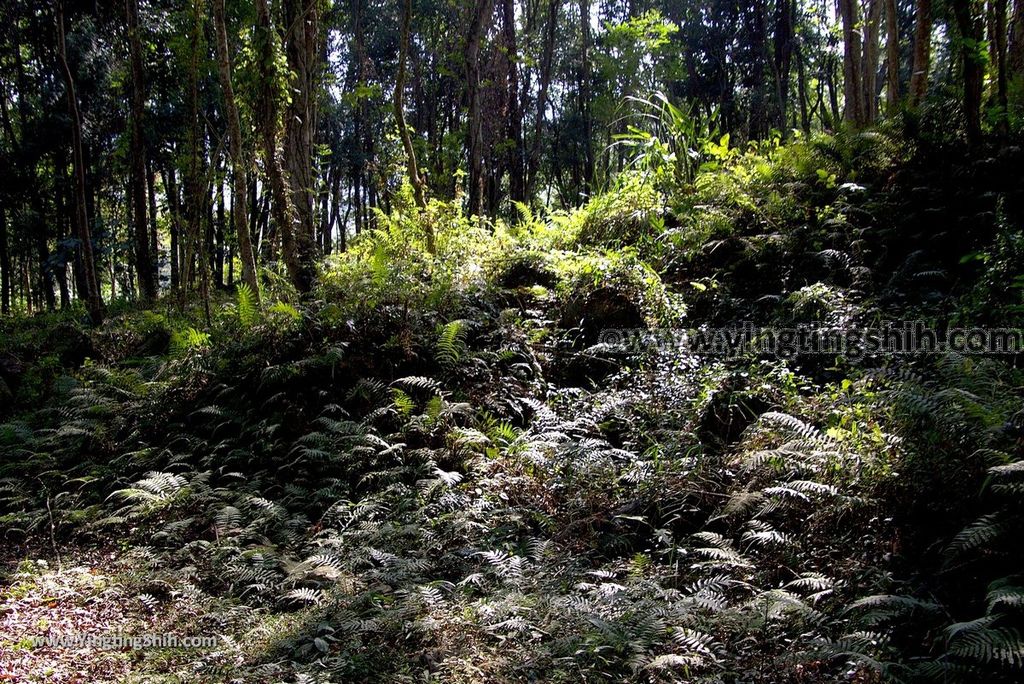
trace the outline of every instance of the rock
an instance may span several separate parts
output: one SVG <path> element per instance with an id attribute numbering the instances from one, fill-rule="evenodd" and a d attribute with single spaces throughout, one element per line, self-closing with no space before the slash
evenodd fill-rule
<path id="1" fill-rule="evenodd" d="M 169 350 L 171 341 L 171 333 L 164 328 L 159 327 L 150 331 L 138 342 L 133 350 L 132 355 L 137 357 L 148 356 L 161 356 L 167 354 Z"/>
<path id="2" fill-rule="evenodd" d="M 560 321 L 560 327 L 567 329 L 579 328 L 582 332 L 583 342 L 587 347 L 598 343 L 602 331 L 608 329 L 635 329 L 647 326 L 639 307 L 625 293 L 610 287 L 602 287 L 585 294 L 577 294 L 564 307 Z"/>
<path id="3" fill-rule="evenodd" d="M 523 258 L 515 260 L 497 279 L 498 284 L 505 288 L 529 287 L 537 285 L 550 289 L 556 285 L 557 280 L 555 274 L 545 268 L 540 259 Z"/>
<path id="4" fill-rule="evenodd" d="M 70 368 L 79 368 L 87 358 L 96 358 L 96 352 L 91 337 L 79 328 L 69 323 L 63 323 L 56 326 L 51 337 L 52 343 L 51 352 L 58 355 L 63 366 Z"/>
<path id="5" fill-rule="evenodd" d="M 25 365 L 16 357 L 10 354 L 0 355 L 0 381 L 10 394 L 14 393 L 20 385 L 22 377 L 25 371 Z M 3 396 L 3 388 L 0 386 L 0 396 Z"/>
<path id="6" fill-rule="evenodd" d="M 733 268 L 735 264 L 744 258 L 749 247 L 739 236 L 729 236 L 720 240 L 713 240 L 706 243 L 701 249 L 697 259 L 703 271 L 712 274 Z"/>
<path id="7" fill-rule="evenodd" d="M 722 448 L 738 440 L 743 431 L 757 420 L 757 418 L 769 408 L 769 403 L 765 398 L 746 391 L 746 379 L 738 376 L 731 376 L 716 390 L 700 416 L 697 434 L 702 443 L 713 449 Z"/>

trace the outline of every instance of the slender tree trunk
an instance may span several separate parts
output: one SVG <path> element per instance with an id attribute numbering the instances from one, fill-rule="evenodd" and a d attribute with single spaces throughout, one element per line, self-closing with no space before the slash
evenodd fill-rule
<path id="1" fill-rule="evenodd" d="M 333 237 L 333 231 L 336 228 L 340 234 L 340 238 L 343 243 L 344 223 L 339 223 L 340 215 L 341 189 L 342 180 L 344 175 L 342 166 L 337 165 L 334 179 L 331 188 L 331 209 L 329 223 L 330 236 Z M 328 253 L 334 250 L 334 243 L 330 243 Z"/>
<path id="2" fill-rule="evenodd" d="M 314 138 L 316 130 L 316 96 L 315 89 L 319 73 L 320 45 L 319 0 L 284 0 L 284 18 L 287 29 L 285 50 L 288 66 L 292 76 L 290 88 L 291 98 L 285 117 L 284 163 L 288 176 L 294 214 L 292 227 L 296 265 L 293 281 L 299 292 L 307 292 L 312 288 L 316 253 L 314 213 L 314 202 L 316 195 L 314 168 Z"/>
<path id="3" fill-rule="evenodd" d="M 877 117 L 878 107 L 878 91 L 877 76 L 879 69 L 880 56 L 879 47 L 879 28 L 884 0 L 869 0 L 867 17 L 863 29 L 863 43 L 862 76 L 863 98 L 862 110 L 865 124 L 874 123 Z"/>
<path id="4" fill-rule="evenodd" d="M 105 315 L 105 308 L 101 295 L 91 238 L 91 232 L 86 207 L 86 190 L 85 167 L 82 138 L 82 123 L 74 86 L 74 80 L 67 58 L 65 40 L 65 30 L 62 0 L 58 0 L 56 12 L 57 30 L 57 52 L 65 85 L 69 115 L 71 120 L 72 146 L 75 186 L 75 218 L 76 232 L 81 244 L 83 274 L 87 289 L 86 293 L 87 307 L 92 323 L 99 326 Z"/>
<path id="5" fill-rule="evenodd" d="M 10 256 L 6 217 L 6 211 L 4 205 L 0 201 L 0 314 L 7 316 L 11 313 L 11 285 L 12 265 Z"/>
<path id="6" fill-rule="evenodd" d="M 845 103 L 844 116 L 846 121 L 858 127 L 864 124 L 866 120 L 864 106 L 861 59 L 862 53 L 859 0 L 839 0 L 839 7 L 843 28 L 844 59 L 843 66 L 844 79 L 843 83 Z"/>
<path id="7" fill-rule="evenodd" d="M 49 311 L 56 307 L 53 291 L 53 275 L 48 244 L 49 232 L 45 214 L 44 202 L 38 178 L 37 162 L 33 159 L 29 164 L 27 178 L 29 185 L 28 194 L 33 216 L 31 228 L 34 245 L 39 263 L 37 284 L 38 292 Z M 22 140 L 16 141 L 11 133 L 10 138 L 11 144 L 20 151 L 24 149 L 24 133 L 31 128 L 31 107 L 28 97 L 18 97 L 18 108 L 22 131 Z M 20 49 L 15 49 L 14 57 L 18 89 L 19 93 L 26 94 L 30 92 L 32 87 L 29 82 Z M 20 31 L 14 34 L 20 38 Z"/>
<path id="8" fill-rule="evenodd" d="M 492 7 L 491 0 L 475 0 L 469 25 L 465 47 L 465 59 L 468 108 L 467 145 L 470 163 L 469 182 L 469 199 L 468 214 L 477 216 L 482 215 L 484 191 L 485 173 L 483 156 L 484 150 L 481 98 L 480 55 L 481 45 L 488 29 Z"/>
<path id="9" fill-rule="evenodd" d="M 167 205 L 170 217 L 169 227 L 170 237 L 170 281 L 172 290 L 177 291 L 180 286 L 180 265 L 179 260 L 180 238 L 180 210 L 175 170 L 169 163 L 163 173 L 164 184 L 167 200 Z"/>
<path id="10" fill-rule="evenodd" d="M 147 219 L 146 167 L 143 119 L 144 115 L 145 85 L 138 13 L 138 0 L 125 0 L 125 10 L 130 52 L 130 66 L 132 87 L 131 108 L 131 179 L 136 270 L 138 277 L 140 295 L 145 302 L 153 301 L 157 295 L 157 282 L 154 264 L 150 251 L 150 243 Z"/>
<path id="11" fill-rule="evenodd" d="M 979 18 L 974 11 L 972 0 L 952 0 L 953 10 L 961 36 L 961 60 L 963 87 L 963 104 L 966 122 L 968 143 L 973 147 L 981 142 L 981 110 L 984 75 L 982 56 L 979 52 L 982 38 L 982 26 Z"/>
<path id="12" fill-rule="evenodd" d="M 311 279 L 307 264 L 301 259 L 296 246 L 297 217 L 292 201 L 294 194 L 290 193 L 282 165 L 279 146 L 280 120 L 281 75 L 277 67 L 278 44 L 276 31 L 272 22 L 268 0 L 257 0 L 257 29 L 259 33 L 261 55 L 262 83 L 259 100 L 259 122 L 264 166 L 271 194 L 271 211 L 281 239 L 281 253 L 293 285 L 300 291 L 308 290 Z"/>
<path id="13" fill-rule="evenodd" d="M 187 99 L 189 114 L 188 141 L 189 162 L 184 182 L 183 194 L 186 205 L 187 221 L 185 234 L 179 237 L 181 243 L 180 270 L 180 282 L 184 292 L 190 292 L 195 284 L 196 255 L 201 251 L 202 237 L 203 201 L 206 184 L 206 153 L 205 132 L 200 107 L 200 59 L 205 58 L 206 50 L 202 8 L 200 2 L 193 2 L 193 21 L 190 34 L 189 86 Z M 199 261 L 199 265 L 205 269 L 205 262 Z"/>
<path id="14" fill-rule="evenodd" d="M 502 22 L 504 46 L 509 68 L 508 85 L 508 135 L 511 142 L 509 165 L 509 197 L 513 202 L 526 202 L 525 153 L 523 135 L 523 111 L 520 96 L 519 60 L 516 30 L 514 0 L 502 0 Z"/>
<path id="15" fill-rule="evenodd" d="M 552 73 L 555 38 L 557 31 L 559 0 L 549 0 L 548 7 L 548 17 L 545 32 L 544 46 L 542 53 L 539 88 L 533 134 L 527 166 L 527 182 L 526 193 L 528 197 L 532 199 L 535 193 L 536 179 L 539 169 L 543 127 L 546 114 L 548 94 Z"/>
<path id="16" fill-rule="evenodd" d="M 225 112 L 228 123 L 229 146 L 232 170 L 232 193 L 234 200 L 234 208 L 232 216 L 237 236 L 242 267 L 242 280 L 250 288 L 255 299 L 259 303 L 259 291 L 252 245 L 247 221 L 246 198 L 246 167 L 242 148 L 241 125 L 231 80 L 231 65 L 225 15 L 224 0 L 213 0 L 217 39 L 218 70 L 224 96 Z"/>
<path id="17" fill-rule="evenodd" d="M 1014 0 L 1014 7 L 1012 16 L 1008 49 L 1007 63 L 1008 79 L 1015 80 L 1024 73 L 1024 0 Z"/>
<path id="18" fill-rule="evenodd" d="M 927 96 L 930 67 L 932 16 L 931 4 L 932 0 L 917 0 L 915 8 L 915 26 L 913 46 L 912 72 L 909 87 L 909 105 L 915 109 Z"/>
<path id="19" fill-rule="evenodd" d="M 796 48 L 798 98 L 800 107 L 800 123 L 801 129 L 806 135 L 811 132 L 811 113 L 808 108 L 808 103 L 809 99 L 807 93 L 806 67 L 804 61 L 804 53 L 802 45 Z"/>
<path id="20" fill-rule="evenodd" d="M 750 91 L 747 132 L 748 139 L 760 139 L 767 136 L 771 122 L 768 115 L 766 101 L 765 69 L 767 60 L 767 42 L 765 12 L 765 0 L 751 0 L 743 16 L 744 26 L 741 40 L 749 46 L 750 73 L 748 79 Z M 623 123 L 623 129 L 618 132 L 625 132 Z"/>
<path id="21" fill-rule="evenodd" d="M 790 79 L 794 49 L 794 29 L 796 9 L 795 0 L 777 0 L 777 13 L 774 46 L 774 55 L 778 102 L 777 123 L 780 131 L 786 131 L 788 127 L 788 116 L 790 89 Z"/>
<path id="22" fill-rule="evenodd" d="M 150 223 L 150 230 L 149 234 L 150 242 L 149 247 L 151 260 L 154 270 L 154 278 L 158 293 L 160 284 L 159 259 L 159 239 L 158 212 L 156 196 L 156 174 L 152 159 L 147 159 L 147 175 L 148 203 Z"/>
<path id="23" fill-rule="evenodd" d="M 995 95 L 996 103 L 999 108 L 999 128 L 1002 133 L 1008 132 L 1008 43 L 1007 26 L 1008 0 L 990 0 L 990 5 L 993 16 L 993 34 L 990 38 L 991 47 L 994 54 L 994 61 L 996 69 L 996 91 Z"/>
<path id="24" fill-rule="evenodd" d="M 830 111 L 829 121 L 828 126 L 838 126 L 840 118 L 840 113 L 838 91 L 837 79 L 838 59 L 833 57 L 828 63 L 826 67 L 826 81 L 828 88 Z"/>
<path id="25" fill-rule="evenodd" d="M 225 180 L 222 176 L 218 183 L 216 210 L 216 224 L 215 231 L 216 245 L 214 262 L 215 286 L 221 289 L 225 289 L 224 272 L 226 249 L 226 237 Z"/>
<path id="26" fill-rule="evenodd" d="M 581 47 L 578 79 L 579 85 L 580 103 L 579 107 L 583 122 L 583 143 L 584 147 L 583 170 L 583 195 L 589 195 L 592 189 L 595 168 L 593 150 L 593 122 L 591 114 L 591 94 L 590 90 L 592 75 L 590 55 L 591 39 L 590 14 L 590 0 L 579 0 Z"/>
<path id="27" fill-rule="evenodd" d="M 69 253 L 63 243 L 65 237 L 74 235 L 73 222 L 69 213 L 69 209 L 74 202 L 70 196 L 71 186 L 67 174 L 68 163 L 65 146 L 57 146 L 54 150 L 53 158 L 54 198 L 58 242 L 62 245 L 60 249 L 59 270 L 59 279 L 62 309 L 70 306 L 72 299 L 76 296 L 71 286 L 69 275 L 69 264 L 74 263 L 74 252 Z"/>
<path id="28" fill-rule="evenodd" d="M 53 276 L 52 261 L 48 245 L 49 239 L 49 233 L 43 198 L 37 190 L 33 190 L 31 194 L 34 213 L 36 218 L 33 228 L 33 235 L 38 261 L 38 278 L 37 282 L 40 299 L 40 310 L 45 302 L 46 310 L 54 311 L 56 304 L 53 287 Z"/>
<path id="29" fill-rule="evenodd" d="M 397 72 L 393 98 L 393 108 L 399 132 L 406 155 L 407 161 L 407 174 L 412 187 L 416 204 L 422 209 L 426 207 L 424 184 L 419 172 L 415 151 L 405 118 L 403 101 L 405 85 L 406 65 L 409 49 L 411 15 L 412 11 L 411 0 L 403 0 L 402 9 L 400 42 Z M 432 234 L 428 238 L 430 245 L 430 251 L 434 252 Z"/>
<path id="30" fill-rule="evenodd" d="M 889 113 L 894 112 L 898 106 L 900 94 L 899 83 L 899 69 L 900 55 L 899 38 L 900 40 L 897 7 L 897 0 L 883 0 L 885 4 L 886 18 L 886 108 Z"/>

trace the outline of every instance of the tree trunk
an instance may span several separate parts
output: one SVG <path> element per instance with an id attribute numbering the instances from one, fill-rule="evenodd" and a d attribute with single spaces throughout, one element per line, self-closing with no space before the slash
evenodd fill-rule
<path id="1" fill-rule="evenodd" d="M 292 279 L 299 292 L 307 292 L 312 288 L 316 253 L 315 234 L 314 201 L 316 194 L 314 168 L 314 138 L 316 130 L 316 83 L 318 75 L 320 52 L 319 0 L 284 0 L 284 18 L 287 29 L 285 50 L 288 66 L 292 76 L 290 87 L 291 98 L 285 119 L 285 167 L 287 171 L 295 220 L 282 231 L 292 230 L 296 264 Z"/>
<path id="2" fill-rule="evenodd" d="M 549 0 L 548 9 L 548 16 L 541 62 L 540 79 L 532 140 L 527 165 L 527 182 L 526 193 L 528 197 L 533 198 L 535 191 L 536 178 L 539 168 L 543 126 L 546 113 L 548 92 L 552 74 L 553 59 L 555 38 L 557 31 L 559 0 Z"/>
<path id="3" fill-rule="evenodd" d="M 138 0 L 125 0 L 125 10 L 129 43 L 131 80 L 132 86 L 131 109 L 131 179 L 134 240 L 136 268 L 141 298 L 148 303 L 157 297 L 157 283 L 155 270 L 150 251 L 150 243 L 147 219 L 146 165 L 143 120 L 144 115 L 145 87 L 141 41 L 139 35 Z"/>
<path id="4" fill-rule="evenodd" d="M 810 134 L 811 130 L 811 120 L 812 112 L 809 112 L 808 104 L 809 100 L 807 93 L 806 67 L 804 61 L 804 52 L 801 44 L 796 50 L 798 95 L 800 108 L 800 120 L 801 130 L 806 134 Z"/>
<path id="5" fill-rule="evenodd" d="M 246 198 L 246 168 L 243 156 L 240 119 L 231 80 L 231 65 L 225 15 L 224 0 L 214 0 L 213 5 L 217 39 L 218 70 L 224 97 L 225 112 L 228 123 L 229 146 L 232 170 L 232 195 L 234 199 L 234 208 L 232 218 L 236 230 L 242 267 L 242 280 L 250 288 L 257 303 L 259 302 L 259 291 L 252 245 L 247 221 Z"/>
<path id="6" fill-rule="evenodd" d="M 864 106 L 861 59 L 862 47 L 859 8 L 859 0 L 839 0 L 839 8 L 842 20 L 843 30 L 844 58 L 843 67 L 844 81 L 843 85 L 845 102 L 844 119 L 855 126 L 862 126 L 866 120 Z"/>
<path id="7" fill-rule="evenodd" d="M 0 315 L 9 315 L 11 311 L 11 282 L 12 266 L 10 257 L 5 207 L 0 203 Z"/>
<path id="8" fill-rule="evenodd" d="M 48 225 L 42 196 L 34 189 L 32 195 L 32 204 L 36 219 L 33 226 L 33 235 L 38 261 L 38 291 L 41 298 L 40 309 L 45 302 L 46 310 L 54 311 L 56 304 L 53 287 L 53 277 L 52 262 L 48 244 Z"/>
<path id="9" fill-rule="evenodd" d="M 592 143 L 593 137 L 593 122 L 591 114 L 591 97 L 590 88 L 592 76 L 590 54 L 591 35 L 590 16 L 590 0 L 579 0 L 581 43 L 579 74 L 580 113 L 583 121 L 583 143 L 584 147 L 583 172 L 583 192 L 585 196 L 589 195 L 592 189 L 595 167 Z"/>
<path id="10" fill-rule="evenodd" d="M 909 105 L 914 108 L 921 104 L 927 94 L 930 66 L 932 17 L 931 12 L 931 0 L 917 0 L 915 11 L 915 26 L 913 48 L 912 71 L 909 87 Z"/>
<path id="11" fill-rule="evenodd" d="M 979 53 L 981 48 L 982 26 L 979 18 L 974 11 L 972 0 L 952 0 L 953 10 L 961 37 L 961 62 L 963 86 L 963 105 L 966 123 L 968 144 L 973 147 L 981 142 L 981 110 L 984 74 L 983 55 Z"/>
<path id="12" fill-rule="evenodd" d="M 48 309 L 52 310 L 56 307 L 53 291 L 53 281 L 48 244 L 49 234 L 43 198 L 40 189 L 41 184 L 37 172 L 38 161 L 32 157 L 29 163 L 27 178 L 29 184 L 28 193 L 33 216 L 31 225 L 32 237 L 39 262 L 37 286 L 39 295 L 43 298 Z M 13 134 L 9 132 L 11 144 L 20 152 L 26 147 L 24 137 L 31 128 L 31 105 L 27 96 L 32 87 L 29 82 L 20 49 L 15 49 L 14 54 L 18 91 L 26 96 L 18 96 L 18 108 L 22 131 L 20 141 L 16 141 Z"/>
<path id="13" fill-rule="evenodd" d="M 411 17 L 412 13 L 411 0 L 403 0 L 402 9 L 400 42 L 397 71 L 393 99 L 393 108 L 399 132 L 407 159 L 407 172 L 417 206 L 422 209 L 426 207 L 423 181 L 419 173 L 416 155 L 405 118 L 403 101 L 405 84 L 406 64 L 409 48 Z M 433 241 L 431 237 L 429 240 L 432 253 Z"/>
<path id="14" fill-rule="evenodd" d="M 863 30 L 863 43 L 862 76 L 863 98 L 862 108 L 865 124 L 874 123 L 877 117 L 878 107 L 878 95 L 877 76 L 879 68 L 880 55 L 879 50 L 879 27 L 883 3 L 887 0 L 869 0 L 868 9 L 868 14 Z"/>
<path id="15" fill-rule="evenodd" d="M 223 176 L 218 182 L 215 235 L 216 245 L 214 262 L 215 286 L 221 289 L 225 289 L 224 272 L 226 249 L 226 239 L 225 180 Z"/>
<path id="16" fill-rule="evenodd" d="M 187 220 L 185 234 L 178 237 L 181 243 L 180 266 L 180 281 L 183 291 L 187 293 L 195 286 L 196 255 L 200 252 L 202 241 L 203 200 L 206 184 L 206 153 L 205 130 L 200 109 L 200 60 L 206 57 L 205 35 L 201 4 L 197 2 L 192 4 L 193 20 L 190 35 L 189 87 L 187 98 L 189 114 L 188 141 L 189 164 L 184 181 L 183 195 L 186 205 Z M 200 261 L 199 265 L 205 268 L 205 262 Z"/>
<path id="17" fill-rule="evenodd" d="M 158 293 L 160 288 L 159 255 L 159 240 L 158 211 L 156 197 L 156 174 L 151 157 L 147 162 L 147 180 L 149 216 L 150 220 L 149 245 L 151 260 L 154 270 L 154 278 Z"/>
<path id="18" fill-rule="evenodd" d="M 174 167 L 169 164 L 163 173 L 164 184 L 170 218 L 169 226 L 170 238 L 170 282 L 172 290 L 177 291 L 180 286 L 180 264 L 179 260 L 180 238 L 180 210 L 176 178 Z"/>
<path id="19" fill-rule="evenodd" d="M 63 8 L 63 1 L 58 1 L 56 8 L 57 34 L 57 52 L 65 85 L 69 116 L 71 120 L 72 146 L 75 187 L 75 222 L 76 232 L 81 245 L 83 277 L 87 289 L 86 294 L 87 307 L 93 326 L 102 323 L 105 313 L 105 308 L 100 291 L 99 280 L 96 269 L 90 229 L 86 206 L 86 190 L 85 167 L 82 138 L 82 123 L 74 86 L 74 79 L 67 60 Z"/>
<path id="20" fill-rule="evenodd" d="M 260 131 L 264 166 L 271 194 L 271 210 L 281 238 L 281 253 L 293 285 L 301 291 L 305 291 L 311 278 L 297 252 L 295 241 L 296 216 L 282 166 L 279 147 L 280 119 L 281 75 L 277 67 L 277 55 L 278 51 L 277 32 L 271 19 L 269 0 L 257 0 L 257 28 L 260 44 L 261 88 L 258 102 Z M 254 203 L 254 212 L 258 205 Z"/>
<path id="21" fill-rule="evenodd" d="M 886 13 L 886 108 L 889 113 L 893 113 L 899 105 L 899 66 L 900 58 L 898 17 L 896 0 L 884 0 Z"/>
<path id="22" fill-rule="evenodd" d="M 788 116 L 790 89 L 790 78 L 794 48 L 794 29 L 796 5 L 794 0 L 777 0 L 777 13 L 774 46 L 774 54 L 777 97 L 777 125 L 780 131 L 786 131 L 788 127 Z"/>
<path id="23" fill-rule="evenodd" d="M 1008 49 L 1007 24 L 1008 0 L 990 0 L 990 5 L 993 16 L 993 36 L 990 36 L 990 42 L 994 56 L 994 61 L 996 69 L 996 103 L 999 108 L 999 128 L 1002 133 L 1008 132 Z"/>
<path id="24" fill-rule="evenodd" d="M 340 239 L 343 245 L 344 239 L 344 232 L 345 228 L 344 223 L 340 223 L 341 186 L 344 173 L 340 164 L 335 167 L 335 176 L 331 186 L 331 205 L 330 216 L 328 225 L 330 231 L 329 236 L 328 253 L 334 252 L 333 231 L 336 226 L 340 235 Z"/>
<path id="25" fill-rule="evenodd" d="M 1013 14 L 1011 22 L 1007 61 L 1008 80 L 1014 80 L 1024 72 L 1024 0 L 1015 0 Z"/>
<path id="26" fill-rule="evenodd" d="M 488 29 L 492 6 L 490 0 L 475 0 L 468 29 L 465 50 L 465 62 L 468 108 L 467 145 L 470 163 L 469 178 L 469 199 L 468 214 L 477 216 L 482 215 L 485 177 L 483 155 L 484 146 L 480 91 L 481 86 L 480 69 L 480 48 Z"/>
<path id="27" fill-rule="evenodd" d="M 509 197 L 513 202 L 526 202 L 525 153 L 523 135 L 523 112 L 520 93 L 519 61 L 516 31 L 514 0 L 502 0 L 502 20 L 504 49 L 509 65 L 508 87 L 508 115 L 507 128 L 511 145 L 509 165 Z"/>

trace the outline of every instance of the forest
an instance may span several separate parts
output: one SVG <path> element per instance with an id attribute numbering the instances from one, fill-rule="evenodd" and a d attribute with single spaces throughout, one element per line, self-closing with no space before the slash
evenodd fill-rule
<path id="1" fill-rule="evenodd" d="M 277 684 L 382 683 L 1007 683 L 1024 681 L 1024 310 L 1024 0 L 0 0 L 0 682 Z"/>

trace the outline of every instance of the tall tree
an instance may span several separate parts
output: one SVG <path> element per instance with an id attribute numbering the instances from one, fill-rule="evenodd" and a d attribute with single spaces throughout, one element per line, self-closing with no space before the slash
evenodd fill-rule
<path id="1" fill-rule="evenodd" d="M 281 236 L 281 251 L 292 282 L 298 288 L 305 287 L 309 280 L 306 265 L 300 260 L 295 243 L 295 212 L 285 178 L 279 150 L 281 83 L 282 76 L 278 67 L 278 35 L 273 23 L 268 0 L 257 0 L 257 34 L 259 61 L 261 72 L 261 85 L 258 99 L 258 123 L 264 167 L 271 193 L 271 210 Z"/>
<path id="2" fill-rule="evenodd" d="M 844 78 L 843 87 L 845 100 L 844 119 L 856 126 L 863 125 L 866 121 L 863 93 L 862 76 L 862 47 L 859 4 L 859 0 L 838 0 L 843 30 L 843 46 L 844 50 L 843 73 Z"/>
<path id="3" fill-rule="evenodd" d="M 931 0 L 917 0 L 915 7 L 915 26 L 913 42 L 912 70 L 909 88 L 909 103 L 911 107 L 915 107 L 921 103 L 927 94 L 930 68 L 932 21 L 932 15 Z"/>
<path id="4" fill-rule="evenodd" d="M 19 43 L 13 51 L 19 95 L 18 102 L 21 135 L 17 142 L 17 148 L 27 184 L 25 191 L 29 199 L 32 232 L 31 237 L 35 247 L 38 264 L 36 287 L 46 306 L 50 310 L 54 309 L 53 281 L 49 248 L 49 227 L 46 219 L 39 172 L 38 155 L 27 152 L 30 143 L 25 139 L 34 129 L 37 119 L 33 114 L 30 93 L 35 89 L 29 80 L 29 76 L 21 52 L 20 44 L 23 34 L 16 30 L 15 35 Z M 11 136 L 12 146 L 16 140 Z"/>
<path id="5" fill-rule="evenodd" d="M 153 301 L 157 295 L 157 280 L 155 264 L 150 248 L 149 229 L 147 221 L 146 159 L 143 121 L 145 97 L 145 81 L 139 23 L 138 0 L 125 0 L 125 11 L 129 45 L 132 90 L 130 126 L 131 130 L 131 182 L 134 225 L 135 264 L 140 294 L 145 301 Z"/>
<path id="6" fill-rule="evenodd" d="M 284 0 L 285 48 L 288 67 L 292 77 L 290 87 L 291 99 L 286 113 L 285 134 L 285 162 L 294 210 L 292 229 L 298 270 L 293 276 L 293 281 L 300 292 L 309 291 L 313 284 L 313 262 L 316 256 L 314 201 L 316 196 L 316 183 L 314 169 L 314 137 L 316 129 L 317 99 L 316 89 L 319 74 L 320 44 L 319 0 Z"/>
<path id="7" fill-rule="evenodd" d="M 247 220 L 246 195 L 246 165 L 243 153 L 240 117 L 234 95 L 231 77 L 231 63 L 226 23 L 224 0 L 213 0 L 213 10 L 217 40 L 216 39 L 219 76 L 223 93 L 225 112 L 228 123 L 229 146 L 232 175 L 232 194 L 233 202 L 232 215 L 239 246 L 239 255 L 242 267 L 242 280 L 251 290 L 254 296 L 259 302 L 259 288 L 256 273 L 254 254 Z"/>
<path id="8" fill-rule="evenodd" d="M 83 149 L 82 132 L 82 121 L 76 94 L 74 77 L 67 59 L 66 36 L 63 1 L 58 0 L 56 7 L 57 41 L 57 55 L 65 86 L 68 111 L 71 121 L 73 168 L 74 166 L 74 222 L 76 235 L 80 243 L 83 280 L 86 288 L 85 297 L 91 321 L 95 325 L 100 325 L 105 315 L 105 307 L 100 290 L 98 274 L 96 268 L 87 208 L 86 189 L 86 169 Z"/>
<path id="9" fill-rule="evenodd" d="M 786 130 L 788 126 L 788 117 L 790 86 L 790 79 L 794 49 L 794 27 L 796 19 L 796 0 L 777 0 L 774 43 L 774 70 L 776 90 L 777 112 L 777 127 L 781 130 Z"/>
<path id="10" fill-rule="evenodd" d="M 1 196 L 0 198 L 0 314 L 9 315 L 11 311 L 11 284 L 12 266 L 10 254 L 6 216 L 6 210 Z"/>
<path id="11" fill-rule="evenodd" d="M 863 36 L 863 51 L 862 66 L 863 72 L 861 80 L 863 91 L 863 97 L 862 110 L 864 118 L 864 123 L 872 123 L 876 120 L 878 109 L 878 91 L 877 76 L 879 69 L 880 56 L 879 47 L 879 28 L 884 0 L 869 0 L 867 13 L 862 30 Z"/>
<path id="12" fill-rule="evenodd" d="M 466 82 L 468 106 L 467 145 L 469 156 L 469 213 L 473 215 L 482 215 L 485 177 L 484 160 L 484 144 L 481 99 L 481 71 L 480 58 L 481 46 L 489 26 L 489 19 L 492 12 L 492 0 L 474 0 L 466 36 L 464 55 L 466 72 Z"/>
<path id="13" fill-rule="evenodd" d="M 543 137 L 543 129 L 548 103 L 548 93 L 552 76 L 554 52 L 558 23 L 559 0 L 549 0 L 540 67 L 539 86 L 534 117 L 534 130 L 527 162 L 527 186 L 526 190 L 528 197 L 533 197 L 535 190 L 536 180 L 538 175 Z"/>
<path id="14" fill-rule="evenodd" d="M 593 125 L 591 95 L 592 68 L 590 55 L 591 43 L 591 11 L 590 0 L 579 0 L 580 30 L 580 54 L 578 68 L 579 111 L 582 118 L 583 128 L 582 142 L 583 148 L 583 162 L 582 191 L 585 197 L 591 192 L 594 178 L 595 162 L 593 151 Z"/>
<path id="15" fill-rule="evenodd" d="M 1010 22 L 1007 65 L 1008 78 L 1013 79 L 1021 77 L 1024 73 L 1024 0 L 1014 0 L 1014 8 Z"/>
<path id="16" fill-rule="evenodd" d="M 981 109 L 984 80 L 984 55 L 982 51 L 982 23 L 975 6 L 975 0 L 952 0 L 952 6 L 960 36 L 960 58 L 963 95 L 962 101 L 966 123 L 968 143 L 974 146 L 981 141 Z"/>
<path id="17" fill-rule="evenodd" d="M 883 0 L 885 4 L 886 26 L 886 109 L 891 113 L 895 110 L 899 102 L 900 92 L 899 88 L 900 68 L 900 37 L 899 30 L 897 0 Z"/>
<path id="18" fill-rule="evenodd" d="M 989 4 L 992 21 L 991 30 L 992 34 L 989 39 L 991 50 L 996 71 L 996 82 L 995 101 L 999 109 L 1000 129 L 1005 133 L 1008 123 L 1008 91 L 1009 87 L 1008 68 L 1008 0 L 989 0 Z"/>
<path id="19" fill-rule="evenodd" d="M 502 24 L 503 52 L 508 62 L 507 104 L 507 133 L 510 141 L 509 162 L 509 198 L 513 201 L 526 202 L 525 156 L 523 134 L 523 116 L 520 95 L 519 62 L 514 0 L 502 0 Z"/>
<path id="20" fill-rule="evenodd" d="M 406 121 L 404 109 L 404 99 L 406 64 L 409 49 L 411 17 L 412 13 L 411 0 L 402 0 L 400 41 L 397 72 L 396 76 L 393 100 L 393 108 L 396 121 L 407 159 L 407 170 L 408 178 L 413 190 L 415 201 L 418 207 L 422 208 L 426 207 L 424 184 L 419 172 L 416 155 Z"/>

